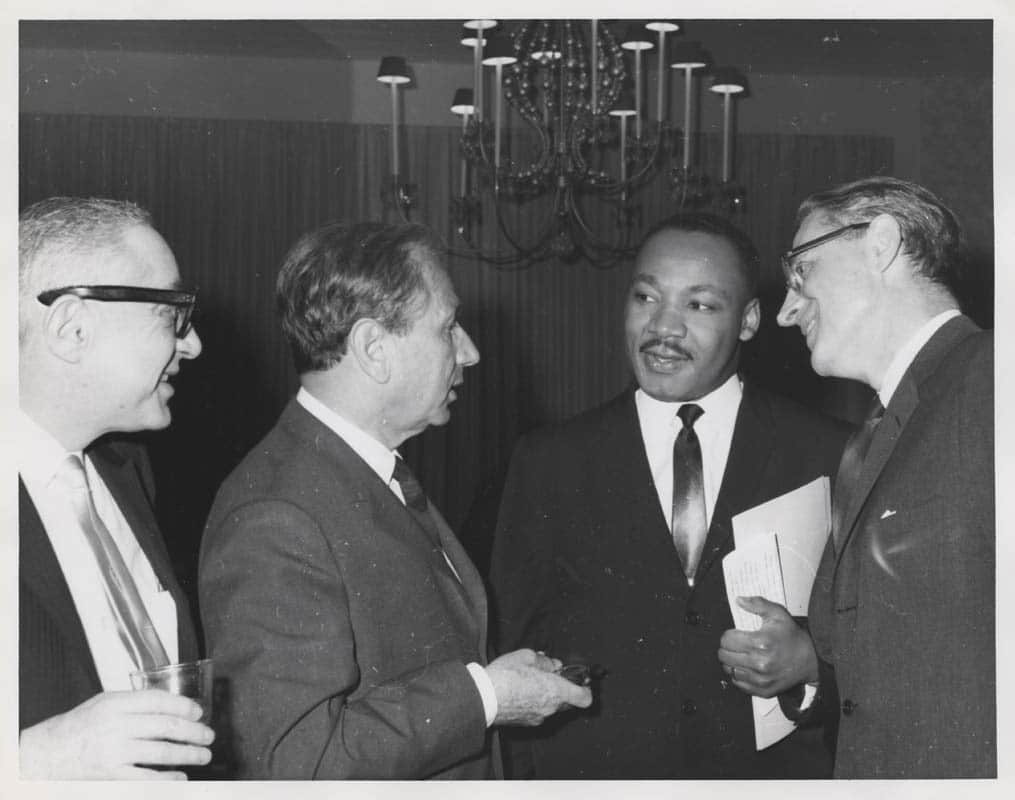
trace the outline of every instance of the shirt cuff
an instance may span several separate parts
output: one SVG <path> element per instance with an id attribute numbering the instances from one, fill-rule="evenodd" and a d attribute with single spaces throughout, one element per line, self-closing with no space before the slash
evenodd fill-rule
<path id="1" fill-rule="evenodd" d="M 466 665 L 480 695 L 482 700 L 487 728 L 492 725 L 497 715 L 498 709 L 498 703 L 493 684 L 485 670 L 480 664 L 473 662 Z"/>
<path id="2" fill-rule="evenodd" d="M 817 692 L 817 686 L 814 684 L 808 683 L 804 685 L 804 695 L 799 707 L 801 712 L 807 709 L 812 705 Z"/>

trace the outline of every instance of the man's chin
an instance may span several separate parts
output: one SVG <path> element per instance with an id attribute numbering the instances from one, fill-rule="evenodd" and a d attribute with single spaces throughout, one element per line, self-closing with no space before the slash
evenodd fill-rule
<path id="1" fill-rule="evenodd" d="M 441 412 L 433 417 L 429 424 L 432 426 L 444 426 L 450 421 L 451 415 L 449 408 L 445 407 Z"/>
<path id="2" fill-rule="evenodd" d="M 143 430 L 162 430 L 170 426 L 172 419 L 171 412 L 167 401 L 160 400 L 145 415 L 143 424 L 139 427 Z"/>
<path id="3" fill-rule="evenodd" d="M 637 372 L 636 377 L 640 387 L 649 397 L 661 402 L 680 402 L 686 400 L 694 388 L 687 380 L 686 371 L 679 375 L 663 374 L 642 368 Z"/>
<path id="4" fill-rule="evenodd" d="M 651 398 L 660 402 L 684 402 L 688 400 L 697 398 L 691 396 L 693 393 L 691 389 L 685 386 L 673 386 L 663 385 L 646 381 L 639 384 L 643 391 Z"/>
<path id="5" fill-rule="evenodd" d="M 810 356 L 810 364 L 815 373 L 823 377 L 837 377 L 832 368 L 827 361 L 817 349 L 811 351 Z"/>

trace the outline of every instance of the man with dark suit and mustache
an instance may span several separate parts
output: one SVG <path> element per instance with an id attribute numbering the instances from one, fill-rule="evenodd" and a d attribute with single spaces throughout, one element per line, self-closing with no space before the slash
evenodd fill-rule
<path id="1" fill-rule="evenodd" d="M 499 514 L 491 571 L 500 649 L 527 647 L 600 664 L 607 672 L 597 684 L 594 707 L 562 714 L 540 730 L 510 736 L 509 751 L 513 776 L 543 778 L 667 778 L 828 777 L 832 762 L 817 730 L 801 730 L 761 752 L 756 751 L 750 698 L 732 686 L 716 658 L 720 635 L 732 625 L 721 563 L 733 547 L 731 516 L 833 472 L 846 437 L 845 427 L 760 389 L 737 375 L 740 344 L 754 337 L 760 321 L 757 254 L 748 237 L 724 220 L 703 213 L 670 218 L 646 237 L 635 262 L 624 314 L 627 352 L 637 384 L 601 407 L 522 438 L 514 453 Z"/>

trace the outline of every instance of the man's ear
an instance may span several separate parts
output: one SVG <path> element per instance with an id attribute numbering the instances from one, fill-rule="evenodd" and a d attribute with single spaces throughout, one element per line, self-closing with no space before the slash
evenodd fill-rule
<path id="1" fill-rule="evenodd" d="M 48 348 L 56 357 L 69 363 L 76 363 L 80 361 L 88 345 L 94 339 L 96 319 L 82 299 L 72 295 L 58 297 L 44 312 L 42 323 L 42 334 Z"/>
<path id="2" fill-rule="evenodd" d="M 748 341 L 754 337 L 760 325 L 761 317 L 760 302 L 758 298 L 752 298 L 745 307 L 742 314 L 741 325 L 739 336 L 740 341 Z"/>
<path id="3" fill-rule="evenodd" d="M 391 376 L 391 334 L 379 321 L 369 318 L 361 318 L 354 323 L 347 340 L 347 354 L 354 359 L 362 371 L 378 383 L 387 383 Z"/>
<path id="4" fill-rule="evenodd" d="M 867 232 L 867 249 L 872 263 L 877 271 L 884 272 L 895 263 L 903 243 L 902 231 L 898 221 L 890 214 L 882 213 L 875 217 L 871 222 Z"/>

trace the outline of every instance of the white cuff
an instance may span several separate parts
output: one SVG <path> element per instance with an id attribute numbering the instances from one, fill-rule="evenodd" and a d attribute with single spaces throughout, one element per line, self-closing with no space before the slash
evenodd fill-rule
<path id="1" fill-rule="evenodd" d="M 800 704 L 799 710 L 803 711 L 809 708 L 812 704 L 817 691 L 817 684 L 806 683 L 804 686 L 804 696 Z"/>
<path id="2" fill-rule="evenodd" d="M 483 667 L 477 663 L 473 662 L 465 665 L 473 679 L 482 701 L 486 720 L 486 726 L 490 727 L 496 718 L 498 710 L 498 703 L 494 687 L 491 680 Z"/>

